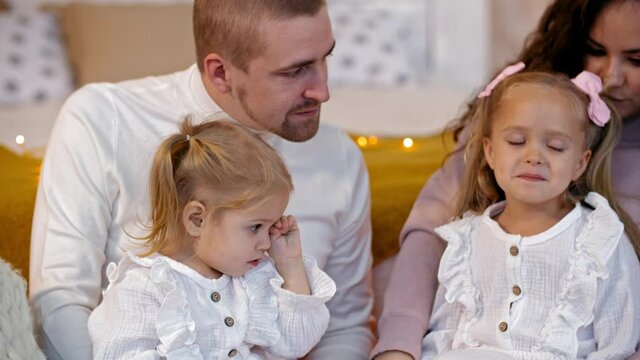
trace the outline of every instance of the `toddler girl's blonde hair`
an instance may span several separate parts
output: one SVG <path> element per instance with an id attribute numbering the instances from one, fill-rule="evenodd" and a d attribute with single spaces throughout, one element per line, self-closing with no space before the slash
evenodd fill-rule
<path id="1" fill-rule="evenodd" d="M 219 216 L 226 210 L 248 208 L 261 202 L 276 194 L 283 193 L 288 194 L 294 189 L 290 173 L 277 152 L 255 134 L 240 125 L 227 120 L 211 120 L 196 124 L 188 117 L 183 120 L 180 132 L 169 137 L 161 144 L 154 157 L 150 176 L 151 222 L 149 235 L 141 238 L 148 250 L 147 255 L 165 248 L 171 239 L 178 241 L 184 238 L 185 231 L 181 219 L 184 206 L 189 202 L 195 200 L 203 203 L 212 216 Z"/>

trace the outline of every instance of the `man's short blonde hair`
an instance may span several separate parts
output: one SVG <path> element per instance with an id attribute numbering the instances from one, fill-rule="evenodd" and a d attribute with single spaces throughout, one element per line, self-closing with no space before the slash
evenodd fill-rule
<path id="1" fill-rule="evenodd" d="M 326 4 L 326 0 L 194 0 L 193 23 L 198 68 L 203 71 L 205 57 L 211 53 L 218 53 L 234 65 L 242 70 L 247 71 L 249 62 L 262 54 L 265 49 L 265 40 L 259 29 L 262 21 L 287 19 L 299 16 L 315 16 Z"/>

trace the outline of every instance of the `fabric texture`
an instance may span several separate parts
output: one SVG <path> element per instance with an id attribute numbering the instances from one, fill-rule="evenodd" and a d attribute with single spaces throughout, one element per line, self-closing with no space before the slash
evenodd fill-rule
<path id="1" fill-rule="evenodd" d="M 257 349 L 281 356 L 295 358 L 302 357 L 319 341 L 329 322 L 329 313 L 325 304 L 335 293 L 335 283 L 320 269 L 312 258 L 304 258 L 305 270 L 310 281 L 311 295 L 297 295 L 281 288 L 283 282 L 270 259 L 266 259 L 243 276 L 235 278 L 224 275 L 217 279 L 207 279 L 192 269 L 170 258 L 157 254 L 143 258 L 127 253 L 116 267 L 114 262 L 107 267 L 110 284 L 104 293 L 104 300 L 91 314 L 88 325 L 94 348 L 93 359 L 129 359 L 138 356 L 165 357 L 169 359 L 226 359 L 230 353 L 241 354 L 244 359 L 258 359 Z"/>
<path id="2" fill-rule="evenodd" d="M 32 11 L 12 11 L 0 13 L 0 105 L 24 105 L 51 100 L 64 99 L 71 93 L 73 86 L 71 71 L 60 33 L 57 20 L 51 13 Z"/>
<path id="3" fill-rule="evenodd" d="M 30 291 L 32 304 L 42 325 L 47 357 L 82 360 L 91 356 L 91 344 L 85 328 L 89 313 L 100 302 L 100 292 L 108 284 L 103 269 L 110 262 L 118 261 L 124 250 L 136 250 L 135 244 L 124 232 L 137 237 L 144 233 L 139 224 L 147 218 L 149 204 L 147 180 L 153 154 L 163 138 L 179 129 L 179 122 L 190 113 L 196 121 L 205 119 L 221 110 L 207 94 L 196 65 L 184 71 L 160 77 L 153 77 L 114 84 L 95 84 L 84 87 L 71 96 L 64 106 L 54 126 L 42 167 L 34 217 L 31 245 Z M 362 155 L 345 133 L 322 123 L 314 139 L 301 143 L 288 142 L 270 133 L 259 134 L 282 156 L 292 175 L 295 186 L 287 211 L 297 217 L 301 229 L 303 252 L 317 261 L 318 265 L 336 282 L 338 291 L 327 305 L 331 314 L 328 331 L 310 354 L 309 359 L 331 357 L 366 358 L 373 339 L 369 325 L 372 302 L 370 278 L 371 256 L 371 236 L 369 182 Z"/>
<path id="4" fill-rule="evenodd" d="M 454 213 L 454 205 L 452 201 L 460 184 L 464 169 L 463 155 L 459 152 L 448 158 L 443 167 L 434 174 L 424 186 L 413 207 L 400 236 L 401 246 L 385 295 L 385 304 L 382 315 L 378 323 L 379 340 L 372 352 L 372 356 L 388 350 L 399 350 L 409 353 L 417 359 L 421 358 L 421 341 L 428 328 L 430 311 L 432 307 L 433 296 L 429 295 L 429 286 L 436 288 L 435 280 L 431 285 L 425 281 L 425 274 L 436 274 L 438 264 L 425 260 L 425 254 L 439 254 L 445 249 L 440 238 L 433 230 L 449 221 Z M 632 218 L 636 224 L 640 225 L 640 184 L 637 180 L 640 176 L 640 118 L 625 120 L 623 135 L 613 154 L 612 167 L 612 175 L 615 195 L 619 203 Z M 440 256 L 430 255 L 436 258 Z"/>
<path id="5" fill-rule="evenodd" d="M 640 265 L 621 223 L 605 198 L 595 193 L 590 193 L 584 201 L 595 210 L 576 204 L 573 210 L 555 225 L 540 234 L 525 237 L 506 233 L 493 218 L 504 209 L 504 202 L 489 207 L 483 215 L 468 214 L 461 220 L 440 227 L 435 230 L 449 244 L 441 260 L 438 276 L 440 285 L 431 318 L 430 332 L 424 337 L 422 359 L 426 360 L 451 350 L 479 347 L 501 351 L 517 359 L 591 359 L 626 358 L 633 354 L 640 341 L 640 288 L 628 285 L 640 277 Z"/>
<path id="6" fill-rule="evenodd" d="M 5 359 L 22 359 L 45 360 L 44 356 L 36 343 L 33 332 L 32 321 L 26 295 L 26 284 L 24 279 L 6 262 L 0 258 L 0 300 L 0 358 Z"/>

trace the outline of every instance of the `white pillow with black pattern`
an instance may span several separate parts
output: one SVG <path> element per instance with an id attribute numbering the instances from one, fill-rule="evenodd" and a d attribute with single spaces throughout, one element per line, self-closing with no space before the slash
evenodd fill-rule
<path id="1" fill-rule="evenodd" d="M 19 12 L 12 11 L 0 13 L 0 105 L 21 105 L 29 103 L 63 99 L 69 95 L 73 88 L 72 76 L 67 56 L 62 42 L 57 20 L 53 14 L 42 12 Z"/>
<path id="2" fill-rule="evenodd" d="M 422 83 L 426 77 L 427 68 L 426 43 L 424 25 L 424 8 L 411 5 L 399 6 L 395 2 L 384 4 L 380 2 L 362 4 L 354 2 L 350 3 L 331 3 L 329 8 L 336 44 L 333 54 L 328 60 L 329 68 L 329 83 L 332 88 L 341 87 L 392 88 L 415 86 Z"/>

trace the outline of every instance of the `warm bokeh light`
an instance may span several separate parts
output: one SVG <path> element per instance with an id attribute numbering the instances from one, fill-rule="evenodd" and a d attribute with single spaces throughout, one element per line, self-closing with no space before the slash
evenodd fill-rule
<path id="1" fill-rule="evenodd" d="M 366 137 L 362 136 L 357 138 L 357 142 L 360 147 L 363 147 L 367 145 L 368 143 L 368 141 Z"/>
<path id="2" fill-rule="evenodd" d="M 413 139 L 408 137 L 406 138 L 404 138 L 402 142 L 404 148 L 409 149 L 413 147 L 414 143 Z"/>
<path id="3" fill-rule="evenodd" d="M 368 140 L 369 144 L 373 146 L 377 144 L 378 142 L 378 137 L 374 135 L 372 135 L 368 137 Z"/>
<path id="4" fill-rule="evenodd" d="M 15 140 L 18 145 L 23 145 L 25 141 L 25 139 L 23 135 L 18 135 Z"/>

